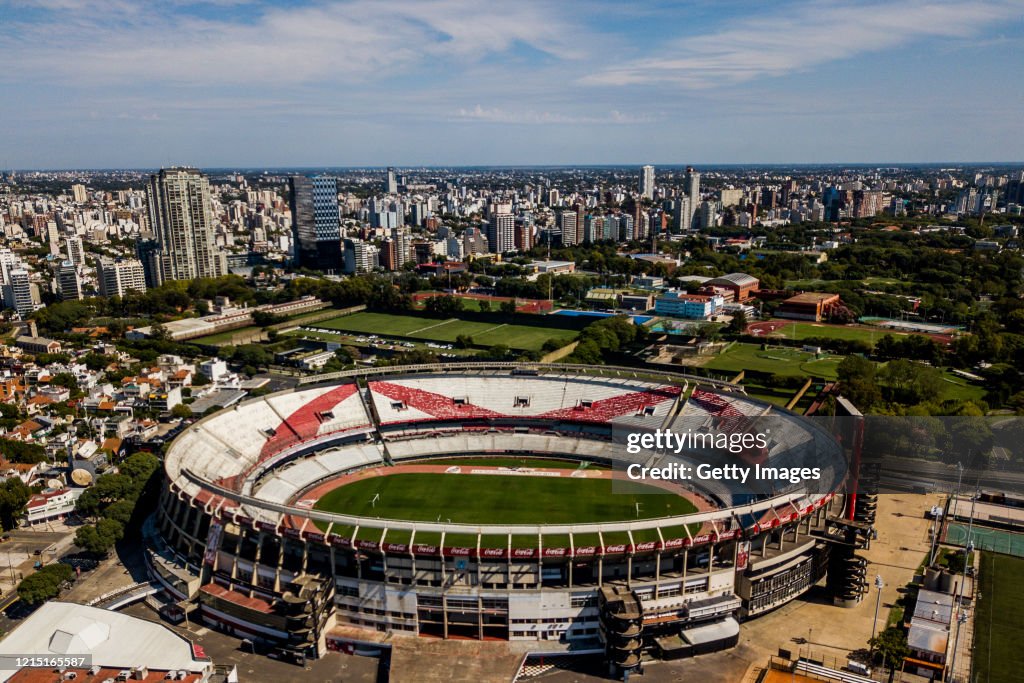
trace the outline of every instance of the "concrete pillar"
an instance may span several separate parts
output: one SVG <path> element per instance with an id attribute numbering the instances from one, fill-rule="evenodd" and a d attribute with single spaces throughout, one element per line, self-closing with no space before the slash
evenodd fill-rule
<path id="1" fill-rule="evenodd" d="M 262 553 L 263 538 L 264 534 L 262 531 L 257 533 L 256 542 L 256 550 L 254 556 L 250 585 L 254 586 L 258 584 L 258 580 L 259 566 Z"/>

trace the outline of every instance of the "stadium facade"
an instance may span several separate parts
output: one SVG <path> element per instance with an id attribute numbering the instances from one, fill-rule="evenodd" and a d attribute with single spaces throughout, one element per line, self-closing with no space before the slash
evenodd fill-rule
<path id="1" fill-rule="evenodd" d="M 846 454 L 831 434 L 796 416 L 745 396 L 737 387 L 671 373 L 638 380 L 633 373 L 560 366 L 473 363 L 385 368 L 322 377 L 297 389 L 251 400 L 195 422 L 169 446 L 165 459 L 166 483 L 150 534 L 150 573 L 188 610 L 215 628 L 262 641 L 297 656 L 314 656 L 358 642 L 360 630 L 459 638 L 559 641 L 568 645 L 601 640 L 611 662 L 628 670 L 644 649 L 670 658 L 734 645 L 740 621 L 765 613 L 804 593 L 827 574 L 834 545 L 853 547 L 866 528 L 836 527 L 842 515 Z M 823 490 L 791 487 L 775 495 L 739 496 L 729 490 L 686 485 L 699 510 L 685 516 L 566 525 L 475 525 L 356 517 L 315 509 L 316 495 L 344 474 L 440 457 L 524 453 L 625 467 L 633 457 L 611 438 L 616 425 L 660 427 L 695 418 L 711 428 L 728 418 L 760 419 L 768 415 L 788 426 L 774 431 L 763 462 L 785 465 L 794 452 L 811 453 L 831 478 Z M 840 588 L 856 599 L 864 582 L 855 567 Z"/>

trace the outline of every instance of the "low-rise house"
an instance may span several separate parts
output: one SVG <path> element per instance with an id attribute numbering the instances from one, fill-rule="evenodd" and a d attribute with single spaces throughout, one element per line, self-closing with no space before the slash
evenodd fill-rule
<path id="1" fill-rule="evenodd" d="M 17 347 L 34 354 L 43 353 L 59 353 L 62 348 L 60 342 L 48 338 L 35 336 L 20 336 L 16 338 L 15 343 Z"/>
<path id="2" fill-rule="evenodd" d="M 53 490 L 49 489 L 31 497 L 26 506 L 24 516 L 25 521 L 29 526 L 54 521 L 61 521 L 74 511 L 77 499 L 85 489 L 72 489 L 62 488 Z"/>

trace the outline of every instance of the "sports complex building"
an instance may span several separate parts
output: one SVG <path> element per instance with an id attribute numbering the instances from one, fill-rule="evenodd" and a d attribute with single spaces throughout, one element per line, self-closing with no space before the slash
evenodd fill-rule
<path id="1" fill-rule="evenodd" d="M 636 665 L 642 650 L 674 658 L 731 646 L 737 642 L 739 623 L 791 601 L 827 575 L 837 601 L 857 601 L 865 589 L 863 562 L 854 552 L 870 535 L 870 496 L 861 496 L 855 515 L 846 491 L 849 450 L 820 425 L 744 395 L 737 386 L 669 373 L 639 377 L 632 369 L 509 363 L 467 363 L 376 368 L 316 377 L 296 389 L 253 399 L 197 421 L 171 443 L 165 457 L 166 483 L 150 535 L 150 572 L 191 615 L 218 629 L 260 641 L 297 656 L 314 656 L 360 643 L 359 633 L 386 632 L 435 637 L 557 642 L 604 647 L 610 662 L 626 670 Z M 703 453 L 629 455 L 612 430 L 697 424 L 708 431 L 750 429 L 771 418 L 768 448 L 742 456 L 773 467 L 812 460 L 824 473 L 816 488 L 795 484 L 764 495 L 686 481 L 622 482 L 625 466 L 695 462 Z"/>

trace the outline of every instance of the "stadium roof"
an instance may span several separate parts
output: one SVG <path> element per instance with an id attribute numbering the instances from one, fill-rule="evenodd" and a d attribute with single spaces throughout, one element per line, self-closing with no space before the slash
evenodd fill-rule
<path id="1" fill-rule="evenodd" d="M 706 283 L 711 285 L 718 284 L 729 284 L 740 287 L 752 287 L 759 284 L 759 280 L 751 275 L 744 273 L 732 273 L 711 279 Z"/>
<path id="2" fill-rule="evenodd" d="M 31 653 L 41 656 L 50 655 L 89 655 L 94 665 L 123 669 L 142 666 L 163 671 L 178 670 L 198 672 L 208 669 L 211 665 L 208 661 L 194 659 L 192 643 L 164 626 L 116 612 L 67 602 L 52 601 L 44 604 L 0 643 L 0 657 Z M 0 670 L 0 681 L 8 681 L 17 671 L 13 669 Z"/>

